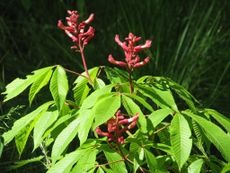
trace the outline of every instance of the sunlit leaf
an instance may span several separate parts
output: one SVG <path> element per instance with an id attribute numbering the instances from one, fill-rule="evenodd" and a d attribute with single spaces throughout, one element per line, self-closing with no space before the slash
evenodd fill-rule
<path id="1" fill-rule="evenodd" d="M 36 123 L 34 127 L 33 139 L 34 141 L 34 147 L 33 151 L 34 150 L 38 147 L 42 140 L 42 137 L 47 128 L 49 128 L 51 124 L 53 124 L 57 119 L 58 115 L 58 111 L 56 110 L 52 111 L 48 111 L 43 114 Z"/>
<path id="2" fill-rule="evenodd" d="M 87 139 L 89 131 L 93 123 L 94 117 L 93 110 L 91 109 L 86 109 L 88 110 L 83 110 L 79 111 L 79 115 L 78 117 L 80 122 L 79 127 L 78 133 L 78 137 L 80 141 L 80 145 L 82 145 Z"/>
<path id="3" fill-rule="evenodd" d="M 90 90 L 89 86 L 88 85 L 88 79 L 86 77 L 82 77 L 87 75 L 86 74 L 85 72 L 80 75 L 84 75 L 83 76 L 79 76 L 74 82 L 75 86 L 73 89 L 74 94 L 74 98 L 77 105 L 81 105 L 84 100 L 87 96 Z M 94 81 L 96 78 L 97 72 L 98 74 L 99 67 L 95 67 L 93 68 L 88 70 L 88 72 L 92 81 Z"/>
<path id="4" fill-rule="evenodd" d="M 46 172 L 48 173 L 69 173 L 72 167 L 81 157 L 85 152 L 85 150 L 81 149 L 79 149 L 77 150 L 65 155 L 65 157 L 59 161 Z"/>
<path id="5" fill-rule="evenodd" d="M 64 105 L 65 100 L 68 92 L 68 82 L 65 70 L 60 66 L 57 66 L 52 76 L 50 83 L 50 90 L 56 105 L 59 111 L 60 110 L 61 110 L 63 105 Z"/>
<path id="6" fill-rule="evenodd" d="M 79 159 L 77 163 L 73 168 L 71 172 L 72 173 L 77 173 L 79 172 L 84 173 L 88 172 L 94 168 L 95 166 L 96 156 L 98 151 L 95 149 L 88 149 L 88 150 L 84 152 L 84 156 L 83 154 L 80 159 Z"/>
<path id="7" fill-rule="evenodd" d="M 21 156 L 22 153 L 25 147 L 29 136 L 35 124 L 37 118 L 34 119 L 36 120 L 34 120 L 21 130 L 20 131 L 15 137 L 15 141 L 17 150 L 20 156 Z M 38 114 L 38 117 L 42 115 L 41 114 L 45 113 L 43 112 L 41 112 L 39 116 Z"/>
<path id="8" fill-rule="evenodd" d="M 173 112 L 172 110 L 167 108 L 162 108 L 164 109 L 160 109 L 153 112 L 148 116 L 148 118 L 152 123 L 154 127 L 158 127 L 156 126 L 158 125 L 169 115 L 173 113 Z"/>
<path id="9" fill-rule="evenodd" d="M 120 95 L 116 93 L 111 93 L 102 98 L 95 104 L 94 111 L 95 117 L 95 121 L 93 125 L 94 129 L 95 128 L 98 126 L 99 126 L 108 120 L 115 115 L 115 114 L 120 107 L 121 104 Z"/>
<path id="10" fill-rule="evenodd" d="M 196 160 L 189 165 L 188 169 L 188 173 L 200 173 L 202 167 L 203 161 L 203 159 L 199 159 L 197 160 Z"/>
<path id="11" fill-rule="evenodd" d="M 179 167 L 180 170 L 184 164 L 188 159 L 191 151 L 192 145 L 191 133 L 189 125 L 186 119 L 181 114 L 177 113 L 173 118 L 170 128 L 170 135 L 171 147 L 173 154 L 174 157 Z"/>
<path id="12" fill-rule="evenodd" d="M 122 95 L 122 103 L 126 110 L 128 114 L 133 115 L 135 115 L 137 112 L 139 115 L 139 117 L 138 122 L 139 122 L 141 126 L 141 130 L 145 133 L 147 132 L 147 123 L 146 119 L 139 106 L 130 98 L 124 95 Z"/>
<path id="13" fill-rule="evenodd" d="M 26 79 L 22 79 L 18 78 L 16 79 L 6 86 L 6 91 L 3 93 L 1 94 L 6 94 L 4 101 L 5 102 L 17 96 L 21 93 L 29 86 L 35 81 L 54 67 L 51 67 L 53 66 L 49 67 L 48 67 L 36 70 L 32 72 L 34 74 L 28 75 L 27 74 Z"/>
<path id="14" fill-rule="evenodd" d="M 219 122 L 228 132 L 229 134 L 230 132 L 230 119 L 221 114 L 215 110 L 211 109 L 205 109 L 206 112 L 210 115 L 215 118 L 215 120 Z"/>
<path id="15" fill-rule="evenodd" d="M 53 71 L 52 72 L 52 68 L 48 68 L 47 71 L 43 72 L 44 73 L 40 75 L 40 77 L 35 80 L 30 89 L 29 94 L 29 102 L 31 106 L 33 100 L 38 92 L 46 85 L 47 85 L 49 81 Z"/>
<path id="16" fill-rule="evenodd" d="M 53 161 L 55 164 L 55 162 L 67 147 L 74 138 L 76 136 L 78 128 L 80 122 L 78 118 L 74 120 L 71 123 L 61 131 L 57 137 L 53 145 L 51 155 Z"/>
<path id="17" fill-rule="evenodd" d="M 108 165 L 111 167 L 111 168 L 113 172 L 122 173 L 127 173 L 127 171 L 124 161 L 120 155 L 116 152 L 112 150 L 108 147 L 104 146 L 103 151 L 105 155 L 107 160 L 109 163 L 111 162 L 111 164 Z"/>

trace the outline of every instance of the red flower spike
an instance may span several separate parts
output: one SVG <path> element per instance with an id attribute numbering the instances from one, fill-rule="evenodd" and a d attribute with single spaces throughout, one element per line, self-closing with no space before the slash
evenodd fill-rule
<path id="1" fill-rule="evenodd" d="M 131 33 L 129 33 L 128 37 L 126 37 L 124 42 L 121 41 L 119 37 L 119 35 L 115 35 L 115 41 L 124 51 L 125 57 L 125 61 L 118 61 L 113 58 L 112 55 L 109 55 L 108 57 L 108 61 L 113 64 L 117 65 L 121 67 L 126 67 L 131 71 L 135 68 L 140 67 L 148 63 L 150 59 L 151 58 L 147 57 L 142 61 L 141 62 L 140 57 L 136 54 L 139 52 L 143 50 L 143 49 L 150 48 L 151 46 L 152 41 L 151 40 L 147 40 L 146 39 L 145 44 L 135 46 L 136 42 L 138 42 L 141 38 L 142 37 L 138 37 Z"/>
<path id="2" fill-rule="evenodd" d="M 67 26 L 65 26 L 61 20 L 59 20 L 57 25 L 60 29 L 64 30 L 66 34 L 70 37 L 75 44 L 74 46 L 71 46 L 71 49 L 75 49 L 78 50 L 81 48 L 79 47 L 84 48 L 84 46 L 88 44 L 88 42 L 94 37 L 95 29 L 92 27 L 90 25 L 87 31 L 85 31 L 85 27 L 90 24 L 93 20 L 94 18 L 94 14 L 91 14 L 86 20 L 79 23 L 78 24 L 79 14 L 77 11 L 73 11 L 69 10 L 67 12 L 69 15 L 69 17 L 66 17 Z"/>
<path id="3" fill-rule="evenodd" d="M 107 132 L 103 132 L 98 126 L 96 129 L 96 133 L 101 136 L 105 136 L 108 137 L 108 141 L 118 142 L 119 143 L 124 144 L 124 138 L 123 133 L 130 129 L 134 128 L 136 126 L 138 119 L 139 115 L 138 113 L 134 116 L 130 118 L 126 118 L 124 117 L 128 115 L 122 114 L 120 110 L 118 110 L 115 117 L 112 118 L 107 121 Z"/>

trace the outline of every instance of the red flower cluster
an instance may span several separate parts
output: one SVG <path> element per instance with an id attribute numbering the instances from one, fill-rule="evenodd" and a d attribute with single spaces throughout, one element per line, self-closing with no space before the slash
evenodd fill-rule
<path id="1" fill-rule="evenodd" d="M 94 18 L 94 14 L 91 14 L 88 18 L 88 19 L 78 24 L 79 14 L 77 11 L 72 11 L 68 10 L 69 17 L 66 17 L 67 25 L 69 26 L 65 26 L 60 19 L 57 24 L 59 28 L 65 31 L 65 32 L 72 40 L 76 45 L 75 45 L 70 48 L 75 49 L 84 48 L 84 46 L 88 44 L 88 43 L 94 36 L 95 29 L 93 27 L 89 26 L 88 30 L 86 32 L 85 29 L 86 25 L 90 24 L 93 20 Z"/>
<path id="2" fill-rule="evenodd" d="M 123 144 L 124 142 L 124 136 L 122 136 L 123 133 L 128 130 L 134 128 L 137 123 L 139 115 L 138 113 L 134 116 L 130 118 L 125 118 L 126 114 L 122 114 L 120 110 L 116 112 L 116 117 L 112 118 L 111 119 L 107 121 L 107 131 L 109 132 L 103 132 L 98 126 L 96 129 L 96 133 L 99 135 L 108 137 L 108 141 L 112 141 L 117 142 Z M 122 126 L 123 124 L 123 128 Z"/>
<path id="3" fill-rule="evenodd" d="M 137 54 L 139 52 L 144 49 L 149 48 L 151 45 L 151 40 L 146 40 L 145 44 L 135 46 L 135 43 L 141 39 L 141 37 L 136 37 L 134 34 L 130 33 L 129 33 L 128 37 L 125 38 L 126 41 L 125 42 L 121 42 L 118 35 L 115 36 L 115 40 L 119 46 L 121 46 L 124 51 L 125 55 L 125 62 L 123 61 L 119 61 L 115 60 L 111 54 L 108 57 L 108 61 L 113 64 L 123 67 L 127 67 L 128 69 L 132 71 L 134 67 L 135 68 L 140 67 L 146 64 L 150 61 L 150 57 L 146 57 L 142 62 Z M 128 42 L 128 46 L 127 44 Z"/>

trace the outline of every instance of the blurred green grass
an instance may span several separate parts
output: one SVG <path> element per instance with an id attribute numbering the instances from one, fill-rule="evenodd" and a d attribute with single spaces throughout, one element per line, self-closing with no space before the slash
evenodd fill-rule
<path id="1" fill-rule="evenodd" d="M 114 41 L 115 34 L 120 34 L 121 40 L 130 32 L 143 37 L 143 43 L 145 39 L 152 39 L 153 43 L 151 49 L 142 54 L 143 57 L 148 55 L 152 57 L 151 62 L 146 66 L 137 70 L 134 74 L 136 78 L 147 74 L 160 76 L 163 75 L 171 78 L 185 87 L 206 106 L 214 108 L 228 116 L 230 111 L 230 25 L 229 21 L 230 11 L 230 0 L 217 1 L 219 0 L 187 1 L 180 0 L 174 1 L 148 0 L 141 1 L 135 0 L 63 0 L 51 1 L 39 0 L 35 1 L 29 0 L 0 0 L 0 92 L 4 91 L 5 86 L 16 77 L 23 77 L 35 69 L 56 64 L 60 64 L 67 68 L 79 72 L 83 71 L 80 56 L 69 49 L 72 43 L 56 26 L 57 20 L 65 18 L 67 9 L 78 10 L 84 19 L 91 13 L 95 13 L 95 20 L 92 25 L 96 28 L 96 35 L 87 48 L 86 53 L 89 68 L 98 65 L 110 65 L 107 61 L 107 56 L 111 53 L 116 57 L 123 58 L 124 56 L 121 50 Z M 26 94 L 4 105 L 0 102 L 0 115 L 6 115 L 10 108 L 20 104 L 28 104 Z M 6 153 L 12 153 L 3 159 L 5 160 L 17 160 L 17 154 L 14 145 L 10 145 L 7 149 Z M 10 126 L 14 120 L 14 115 L 3 121 Z M 14 172 L 28 172 L 28 170 L 33 168 L 28 167 Z M 24 153 L 21 159 L 30 157 L 30 153 Z"/>

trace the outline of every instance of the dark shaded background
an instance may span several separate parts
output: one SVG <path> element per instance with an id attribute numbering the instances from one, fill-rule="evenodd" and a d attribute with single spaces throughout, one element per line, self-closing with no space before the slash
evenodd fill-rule
<path id="1" fill-rule="evenodd" d="M 140 35 L 143 39 L 152 39 L 153 43 L 151 49 L 143 53 L 143 56 L 151 56 L 153 60 L 146 66 L 136 71 L 135 76 L 136 78 L 146 74 L 154 75 L 158 76 L 163 75 L 171 78 L 188 89 L 204 106 L 214 108 L 228 116 L 230 109 L 230 27 L 229 19 L 230 13 L 230 0 L 205 0 L 201 1 L 197 0 L 191 1 L 178 0 L 174 1 L 164 0 L 93 0 L 70 0 L 66 1 L 62 0 L 53 1 L 43 0 L 0 0 L 0 92 L 4 91 L 7 84 L 17 77 L 25 77 L 25 75 L 36 69 L 50 65 L 59 64 L 77 72 L 82 72 L 81 59 L 79 55 L 70 50 L 71 42 L 62 31 L 56 27 L 57 21 L 65 18 L 67 9 L 76 10 L 80 12 L 82 18 L 87 18 L 90 13 L 95 13 L 95 18 L 93 25 L 96 29 L 96 33 L 95 37 L 87 47 L 86 51 L 87 63 L 89 67 L 101 65 L 110 65 L 107 61 L 107 56 L 111 53 L 116 57 L 123 58 L 122 50 L 114 43 L 114 35 L 119 33 L 122 40 L 130 31 L 136 35 Z M 0 114 L 4 115 L 8 113 L 10 109 L 21 110 L 17 105 L 28 105 L 26 93 L 4 105 L 0 101 Z M 14 156 L 15 148 L 9 148 L 10 151 L 6 151 L 6 153 L 12 153 L 4 160 L 13 160 L 18 158 Z M 30 172 L 38 169 L 34 166 L 32 167 L 27 167 L 25 171 Z M 45 95 L 40 95 L 40 98 L 49 97 Z M 31 153 L 24 153 L 25 156 Z M 69 76 L 70 80 L 74 77 Z M 39 103 L 39 99 L 35 103 Z"/>
<path id="2" fill-rule="evenodd" d="M 136 72 L 136 77 L 144 74 L 159 75 L 164 75 L 170 77 L 184 86 L 205 105 L 215 108 L 224 113 L 228 113 L 230 108 L 229 73 L 230 57 L 229 41 L 230 36 L 229 27 L 229 1 L 206 0 L 202 1 L 188 1 L 179 0 L 171 2 L 172 1 L 147 0 L 143 1 L 133 0 L 100 0 L 92 1 L 88 0 L 50 1 L 41 0 L 37 1 L 27 0 L 2 0 L 0 3 L 0 34 L 1 38 L 0 51 L 0 88 L 3 92 L 5 85 L 17 77 L 23 77 L 30 72 L 36 69 L 50 65 L 59 64 L 78 72 L 82 71 L 80 56 L 69 49 L 71 42 L 56 26 L 57 20 L 65 18 L 67 9 L 78 10 L 85 19 L 92 11 L 96 16 L 93 24 L 96 29 L 96 36 L 89 45 L 86 51 L 89 68 L 98 65 L 108 65 L 107 60 L 108 53 L 112 53 L 116 56 L 122 58 L 123 55 L 120 49 L 114 42 L 114 35 L 119 33 L 123 39 L 130 31 L 143 37 L 143 39 L 153 39 L 153 44 L 150 50 L 142 56 L 150 55 L 152 59 L 151 63 L 144 68 L 140 69 Z"/>

